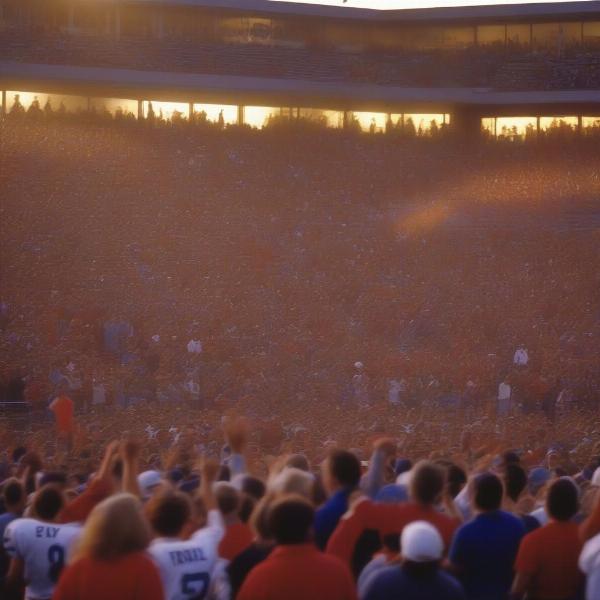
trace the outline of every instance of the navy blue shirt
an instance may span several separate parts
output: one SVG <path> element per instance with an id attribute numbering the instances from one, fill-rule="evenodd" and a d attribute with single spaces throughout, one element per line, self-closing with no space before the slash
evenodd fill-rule
<path id="1" fill-rule="evenodd" d="M 314 524 L 315 534 L 315 541 L 318 547 L 323 550 L 326 546 L 329 538 L 335 530 L 340 519 L 348 511 L 348 497 L 351 491 L 343 489 L 335 493 L 316 511 Z"/>
<path id="2" fill-rule="evenodd" d="M 473 520 L 461 526 L 456 533 L 449 554 L 450 561 L 460 569 L 460 577 L 469 600 L 505 600 L 510 590 L 514 576 L 513 567 L 521 539 L 525 534 L 525 528 L 522 520 L 507 512 L 498 510 L 477 515 Z"/>
<path id="3" fill-rule="evenodd" d="M 364 591 L 359 600 L 397 600 L 401 599 L 412 600 L 465 600 L 465 594 L 459 582 L 450 575 L 440 570 L 436 571 L 430 578 L 416 577 L 407 572 L 405 568 L 400 566 L 390 566 L 376 571 L 365 583 Z"/>

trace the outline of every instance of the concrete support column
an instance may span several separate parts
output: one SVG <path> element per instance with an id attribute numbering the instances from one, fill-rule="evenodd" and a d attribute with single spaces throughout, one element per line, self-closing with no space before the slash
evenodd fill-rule
<path id="1" fill-rule="evenodd" d="M 138 120 L 139 120 L 143 119 L 144 115 L 143 114 L 143 101 L 140 99 L 138 99 L 137 104 L 137 116 Z"/>
<path id="2" fill-rule="evenodd" d="M 578 132 L 580 135 L 583 131 L 583 119 L 582 115 L 578 115 L 577 120 L 578 120 L 577 127 Z"/>
<path id="3" fill-rule="evenodd" d="M 539 137 L 540 131 L 540 124 L 541 118 L 542 117 L 538 116 L 536 118 L 536 133 Z"/>
<path id="4" fill-rule="evenodd" d="M 188 106 L 188 120 L 190 124 L 193 122 L 194 114 L 194 105 L 191 101 Z"/>
<path id="5" fill-rule="evenodd" d="M 242 105 L 238 105 L 237 118 L 237 124 L 241 126 L 242 125 L 244 124 L 244 106 Z"/>
<path id="6" fill-rule="evenodd" d="M 2 95 L 1 100 L 2 98 L 1 110 L 1 112 L 4 116 L 7 112 L 7 101 L 6 90 L 2 90 Z"/>

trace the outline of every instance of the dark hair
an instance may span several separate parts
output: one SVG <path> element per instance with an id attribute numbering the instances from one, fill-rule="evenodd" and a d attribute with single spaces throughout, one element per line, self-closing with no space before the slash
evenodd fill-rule
<path id="1" fill-rule="evenodd" d="M 25 491 L 20 481 L 14 478 L 8 480 L 4 483 L 2 495 L 4 502 L 6 508 L 19 504 L 25 497 Z"/>
<path id="2" fill-rule="evenodd" d="M 241 491 L 250 496 L 254 499 L 259 500 L 265 495 L 266 489 L 265 483 L 262 480 L 252 476 L 247 475 L 243 478 Z"/>
<path id="3" fill-rule="evenodd" d="M 190 498 L 183 493 L 170 490 L 155 496 L 149 500 L 145 507 L 145 513 L 154 531 L 161 536 L 172 537 L 179 535 L 188 520 L 190 519 L 192 510 Z"/>
<path id="4" fill-rule="evenodd" d="M 42 520 L 51 521 L 55 519 L 64 506 L 65 502 L 64 497 L 60 489 L 52 483 L 42 487 L 35 495 L 32 508 L 35 515 Z"/>
<path id="5" fill-rule="evenodd" d="M 456 497 L 467 482 L 467 476 L 464 470 L 453 463 L 447 466 L 447 481 L 448 491 L 453 499 Z"/>
<path id="6" fill-rule="evenodd" d="M 359 483 L 361 475 L 361 471 L 360 464 L 356 456 L 352 453 L 348 451 L 338 449 L 331 452 L 329 456 L 329 468 L 332 475 L 341 486 L 348 488 L 355 488 Z"/>
<path id="7" fill-rule="evenodd" d="M 417 463 L 415 467 L 410 484 L 411 495 L 416 502 L 426 505 L 432 504 L 436 502 L 443 490 L 445 483 L 445 472 L 443 468 L 429 461 L 424 460 Z"/>
<path id="8" fill-rule="evenodd" d="M 245 523 L 249 521 L 251 515 L 256 504 L 256 500 L 251 496 L 242 492 L 241 496 L 240 505 L 238 509 L 238 515 L 241 521 Z"/>
<path id="9" fill-rule="evenodd" d="M 231 473 L 229 467 L 226 465 L 221 465 L 219 469 L 219 471 L 217 475 L 217 481 L 226 481 L 226 482 L 230 481 L 231 477 Z"/>
<path id="10" fill-rule="evenodd" d="M 553 482 L 549 489 L 546 500 L 546 508 L 549 516 L 559 521 L 568 521 L 577 513 L 579 504 L 578 491 L 574 483 L 569 478 L 561 478 Z"/>
<path id="11" fill-rule="evenodd" d="M 516 452 L 512 451 L 505 451 L 501 456 L 501 464 L 505 467 L 509 465 L 520 465 L 520 457 Z"/>
<path id="12" fill-rule="evenodd" d="M 314 518 L 314 508 L 307 500 L 300 496 L 296 495 L 289 495 L 283 497 L 272 505 L 269 511 L 268 520 L 268 527 L 277 543 L 281 545 L 288 545 L 305 543 L 308 539 L 310 530 L 312 526 Z"/>
<path id="13" fill-rule="evenodd" d="M 475 477 L 474 484 L 474 503 L 477 508 L 486 511 L 498 510 L 502 504 L 503 488 L 500 480 L 494 473 L 484 473 Z"/>
<path id="14" fill-rule="evenodd" d="M 517 464 L 508 464 L 504 471 L 504 484 L 507 497 L 516 502 L 527 485 L 528 479 L 527 474 L 523 468 Z"/>

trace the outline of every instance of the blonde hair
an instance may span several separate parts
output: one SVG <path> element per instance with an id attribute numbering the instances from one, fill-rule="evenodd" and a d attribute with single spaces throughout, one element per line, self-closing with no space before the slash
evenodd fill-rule
<path id="1" fill-rule="evenodd" d="M 278 474 L 271 479 L 269 483 L 269 490 L 278 494 L 297 494 L 312 501 L 315 483 L 315 479 L 312 474 L 294 467 L 286 467 Z"/>
<path id="2" fill-rule="evenodd" d="M 149 544 L 151 537 L 150 528 L 142 513 L 142 504 L 136 497 L 130 494 L 121 493 L 110 497 L 97 505 L 90 514 L 87 520 L 73 556 L 73 560 L 88 557 L 100 560 L 108 560 L 115 559 L 128 554 L 144 550 Z"/>

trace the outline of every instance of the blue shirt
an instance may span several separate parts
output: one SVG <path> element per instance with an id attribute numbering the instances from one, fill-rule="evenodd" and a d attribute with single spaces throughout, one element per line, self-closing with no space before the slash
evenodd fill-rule
<path id="1" fill-rule="evenodd" d="M 449 574 L 439 570 L 431 577 L 426 578 L 412 576 L 403 567 L 395 566 L 389 566 L 377 571 L 368 579 L 359 600 L 397 600 L 401 599 L 412 600 L 465 600 L 465 594 L 459 582 Z"/>
<path id="2" fill-rule="evenodd" d="M 460 577 L 469 600 L 505 600 L 510 590 L 514 576 L 513 567 L 521 539 L 525 534 L 525 528 L 522 520 L 505 511 L 498 510 L 477 515 L 472 521 L 461 526 L 456 533 L 449 554 L 450 561 L 460 569 Z"/>
<path id="3" fill-rule="evenodd" d="M 5 552 L 3 543 L 4 533 L 7 527 L 11 522 L 20 517 L 16 513 L 6 512 L 0 515 L 0 585 L 3 582 L 9 567 L 10 559 L 7 553 Z"/>
<path id="4" fill-rule="evenodd" d="M 344 489 L 335 493 L 316 511 L 314 524 L 315 534 L 315 541 L 318 547 L 323 550 L 326 546 L 329 538 L 335 530 L 340 519 L 348 511 L 348 497 L 351 491 Z"/>

